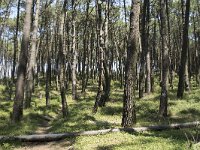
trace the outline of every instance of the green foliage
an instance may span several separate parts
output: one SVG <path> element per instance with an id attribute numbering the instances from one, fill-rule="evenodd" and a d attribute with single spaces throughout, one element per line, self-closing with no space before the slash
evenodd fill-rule
<path id="1" fill-rule="evenodd" d="M 4 150 L 9 150 L 14 149 L 14 146 L 9 143 L 3 143 L 1 144 L 2 146 L 0 148 L 2 148 Z"/>
<path id="2" fill-rule="evenodd" d="M 18 124 L 12 124 L 10 121 L 10 114 L 12 110 L 13 102 L 6 100 L 4 94 L 5 86 L 0 85 L 0 91 L 1 95 L 0 102 L 0 135 L 13 135 L 32 134 L 36 132 L 41 125 L 41 122 L 45 119 L 41 116 L 50 116 L 53 118 L 49 123 L 50 128 L 46 132 L 60 133 L 63 132 L 71 132 L 121 127 L 122 104 L 123 96 L 123 89 L 119 88 L 120 83 L 112 81 L 111 88 L 111 94 L 110 101 L 106 103 L 106 106 L 98 110 L 97 114 L 92 114 L 92 110 L 95 99 L 97 88 L 97 84 L 92 84 L 90 80 L 86 93 L 79 95 L 79 99 L 75 101 L 71 99 L 71 89 L 68 90 L 67 99 L 69 110 L 69 116 L 65 119 L 62 118 L 61 107 L 61 102 L 59 92 L 54 90 L 54 85 L 51 89 L 50 96 L 51 94 L 50 106 L 47 108 L 45 104 L 45 86 L 36 87 L 32 102 L 32 108 L 24 110 L 24 117 L 22 122 Z M 72 141 L 73 140 L 75 149 L 95 149 L 99 150 L 104 149 L 156 149 L 197 149 L 198 145 L 193 137 L 197 137 L 199 127 L 197 128 L 165 131 L 159 132 L 146 132 L 137 134 L 135 133 L 112 133 L 104 135 L 78 137 L 74 139 L 66 139 Z M 198 120 L 200 115 L 199 95 L 200 89 L 195 87 L 193 87 L 192 91 L 185 94 L 183 99 L 181 100 L 176 99 L 176 92 L 177 90 L 176 85 L 173 90 L 169 90 L 169 116 L 165 119 L 158 116 L 160 88 L 157 84 L 155 88 L 155 93 L 146 96 L 142 99 L 137 99 L 137 122 L 136 126 L 141 126 L 163 124 L 180 123 L 194 121 Z M 1 148 L 12 148 L 13 144 L 1 143 Z M 174 84 L 177 85 L 177 79 Z"/>

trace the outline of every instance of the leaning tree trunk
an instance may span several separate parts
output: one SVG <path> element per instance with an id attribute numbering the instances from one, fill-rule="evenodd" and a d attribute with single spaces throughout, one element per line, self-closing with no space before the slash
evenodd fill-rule
<path id="1" fill-rule="evenodd" d="M 124 94 L 123 107 L 122 126 L 125 127 L 129 127 L 133 126 L 134 123 L 136 123 L 136 115 L 135 100 L 134 96 L 136 81 L 135 83 L 136 77 L 136 71 L 137 53 L 140 33 L 139 35 L 139 24 L 140 4 L 140 0 L 132 0 L 131 10 L 130 17 L 130 27 L 128 44 L 127 51 L 127 59 L 125 69 L 125 81 Z"/>
<path id="2" fill-rule="evenodd" d="M 189 48 L 188 43 L 189 45 L 188 40 L 188 34 L 189 20 L 190 4 L 190 0 L 187 0 L 186 3 L 185 21 L 185 23 L 183 29 L 183 37 L 181 57 L 181 62 L 179 70 L 179 81 L 178 85 L 177 98 L 181 98 L 183 97 L 185 80 L 185 73 L 187 60 L 188 54 L 188 46 Z"/>
<path id="3" fill-rule="evenodd" d="M 166 6 L 164 0 L 160 0 L 160 11 L 161 27 L 161 31 L 162 49 L 162 71 L 161 88 L 160 105 L 159 111 L 159 115 L 163 117 L 166 117 L 167 115 L 168 97 L 168 92 L 167 85 L 168 75 L 169 61 L 168 54 L 167 37 L 167 29 L 166 10 Z"/>
<path id="4" fill-rule="evenodd" d="M 28 51 L 30 35 L 31 19 L 31 9 L 33 1 L 34 0 L 27 0 L 26 3 L 26 14 L 24 19 L 23 34 L 21 46 L 21 50 L 20 55 L 19 64 L 17 72 L 17 76 L 16 89 L 15 98 L 13 108 L 12 121 L 15 122 L 19 122 L 21 119 L 23 115 L 23 108 L 24 94 L 24 90 L 26 71 L 26 67 L 28 59 Z"/>

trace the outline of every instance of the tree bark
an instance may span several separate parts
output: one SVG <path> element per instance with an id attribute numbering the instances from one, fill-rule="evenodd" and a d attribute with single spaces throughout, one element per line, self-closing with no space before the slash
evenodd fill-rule
<path id="1" fill-rule="evenodd" d="M 26 3 L 26 14 L 24 19 L 23 34 L 21 46 L 21 49 L 19 63 L 17 74 L 17 80 L 16 85 L 15 98 L 13 108 L 12 121 L 14 122 L 18 122 L 22 119 L 23 113 L 23 108 L 24 94 L 24 90 L 26 71 L 26 67 L 28 59 L 28 51 L 30 35 L 31 19 L 31 9 L 33 1 L 34 0 L 27 0 Z"/>
<path id="2" fill-rule="evenodd" d="M 108 63 L 110 58 L 109 56 L 110 50 L 108 48 L 108 33 L 109 17 L 109 10 L 110 12 L 109 8 L 110 2 L 108 2 L 110 1 L 106 2 L 105 14 L 104 29 L 104 53 L 106 53 L 106 54 L 103 61 L 104 76 L 103 91 L 104 91 L 99 103 L 100 108 L 101 107 L 106 105 L 105 104 L 108 100 L 109 102 L 110 93 L 110 89 L 111 80 L 110 71 L 112 70 L 108 68 L 112 66 L 112 62 L 110 63 Z M 113 57 L 113 52 L 111 52 L 112 54 Z"/>
<path id="3" fill-rule="evenodd" d="M 18 45 L 18 37 L 19 23 L 19 18 L 20 4 L 21 0 L 18 0 L 17 13 L 16 28 L 14 39 L 14 48 L 13 61 L 12 76 L 11 74 L 12 78 L 13 84 L 14 82 L 15 75 L 16 61 L 17 57 Z"/>
<path id="4" fill-rule="evenodd" d="M 66 8 L 67 0 L 65 0 L 63 6 L 61 13 L 60 27 L 59 30 L 60 30 L 59 33 L 59 57 L 60 73 L 60 92 L 62 104 L 62 113 L 64 118 L 67 117 L 68 113 L 68 108 L 66 98 L 66 85 L 65 72 L 66 68 L 65 64 L 66 64 L 65 60 L 66 56 L 65 58 L 66 55 L 63 46 L 64 48 L 63 41 L 63 35 L 64 23 L 66 12 Z"/>
<path id="5" fill-rule="evenodd" d="M 31 101 L 33 89 L 34 83 L 34 71 L 35 73 L 34 69 L 36 61 L 36 53 L 37 47 L 36 49 L 37 37 L 38 23 L 39 17 L 40 1 L 41 0 L 36 0 L 36 11 L 34 24 L 33 29 L 33 33 L 31 41 L 31 45 L 29 57 L 28 64 L 27 72 L 26 89 L 26 95 L 25 108 L 30 108 L 31 106 Z"/>
<path id="6" fill-rule="evenodd" d="M 135 92 L 135 87 L 134 87 L 136 84 L 135 79 L 136 81 L 136 70 L 137 54 L 139 46 L 138 47 L 140 33 L 139 32 L 139 24 L 140 4 L 140 0 L 132 0 L 130 16 L 130 26 L 128 43 L 127 50 L 127 59 L 125 69 L 125 83 L 124 92 L 123 107 L 122 126 L 125 127 L 129 127 L 133 126 L 134 123 L 136 123 L 136 115 L 135 100 L 134 96 Z"/>
<path id="7" fill-rule="evenodd" d="M 168 91 L 167 82 L 168 78 L 169 60 L 168 52 L 167 39 L 167 29 L 166 10 L 166 6 L 164 0 L 160 0 L 160 10 L 161 28 L 161 32 L 162 48 L 162 72 L 161 87 L 160 104 L 159 110 L 159 114 L 160 116 L 165 117 L 167 116 L 168 98 Z"/>
<path id="8" fill-rule="evenodd" d="M 100 0 L 96 0 L 97 22 L 97 42 L 98 58 L 98 89 L 96 98 L 95 103 L 93 109 L 93 113 L 96 113 L 100 103 L 101 98 L 104 93 L 103 88 L 103 63 L 104 59 L 103 48 L 103 32 L 102 15 L 102 2 Z"/>
<path id="9" fill-rule="evenodd" d="M 177 98 L 182 98 L 183 96 L 184 91 L 185 77 L 186 65 L 187 61 L 188 53 L 187 53 L 189 45 L 188 47 L 189 42 L 188 39 L 188 34 L 189 20 L 190 4 L 190 0 L 187 0 L 186 3 L 186 4 L 185 21 L 183 31 L 183 36 L 182 40 L 183 40 L 182 44 L 181 61 L 180 67 L 179 70 L 179 80 L 178 85 Z"/>
<path id="10" fill-rule="evenodd" d="M 95 130 L 79 132 L 72 132 L 53 134 L 47 134 L 35 135 L 37 134 L 31 135 L 12 136 L 0 136 L 0 141 L 12 141 L 31 142 L 43 142 L 56 141 L 70 137 L 85 136 L 97 135 L 101 135 L 114 132 L 131 132 L 135 133 L 147 131 L 162 131 L 174 129 L 190 128 L 199 126 L 200 124 L 199 120 L 195 122 L 192 122 L 176 124 L 165 125 L 151 126 L 142 127 L 130 128 L 117 128 L 109 129 Z"/>
<path id="11" fill-rule="evenodd" d="M 147 32 L 146 28 L 147 18 L 146 20 L 147 10 L 148 0 L 144 0 L 142 12 L 142 18 L 141 25 L 142 23 L 141 28 L 142 28 L 141 31 L 141 41 L 142 51 L 140 57 L 140 64 L 139 81 L 139 98 L 142 98 L 143 96 L 145 84 L 145 64 L 147 63 L 145 63 L 147 52 L 148 46 L 147 48 L 148 44 L 147 46 L 147 40 L 148 40 L 146 36 L 147 36 L 146 30 Z"/>
<path id="12" fill-rule="evenodd" d="M 72 99 L 76 100 L 78 98 L 77 93 L 77 80 L 76 73 L 77 59 L 76 38 L 76 4 L 75 0 L 72 0 L 72 9 L 73 7 L 72 16 Z"/>
<path id="13" fill-rule="evenodd" d="M 82 91 L 80 92 L 85 93 L 85 91 L 87 83 L 86 83 L 88 75 L 87 72 L 87 68 L 90 68 L 86 65 L 90 64 L 88 62 L 89 58 L 87 58 L 87 56 L 88 50 L 87 50 L 89 47 L 87 43 L 87 39 L 88 41 L 90 40 L 88 35 L 89 33 L 87 31 L 88 24 L 89 12 L 89 7 L 90 1 L 87 1 L 86 12 L 86 16 L 84 28 L 83 35 L 84 36 L 83 39 L 83 60 L 82 65 L 83 63 L 82 68 Z"/>

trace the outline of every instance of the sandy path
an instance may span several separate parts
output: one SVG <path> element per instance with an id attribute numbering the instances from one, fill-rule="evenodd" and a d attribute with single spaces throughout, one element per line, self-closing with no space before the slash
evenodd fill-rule
<path id="1" fill-rule="evenodd" d="M 20 147 L 15 149 L 16 150 L 74 150 L 73 146 L 71 145 L 74 144 L 66 140 L 62 140 L 60 141 L 53 142 L 41 143 L 24 143 L 23 146 Z"/>
<path id="2" fill-rule="evenodd" d="M 20 147 L 13 149 L 16 150 L 74 150 L 73 146 L 73 142 L 72 141 L 62 140 L 61 141 L 47 142 L 38 142 L 30 143 L 26 142 L 28 143 L 22 143 L 24 144 Z M 48 131 L 51 127 L 48 120 L 44 119 L 39 125 L 38 123 L 38 127 L 37 130 L 33 133 L 36 134 L 44 134 L 48 133 Z"/>

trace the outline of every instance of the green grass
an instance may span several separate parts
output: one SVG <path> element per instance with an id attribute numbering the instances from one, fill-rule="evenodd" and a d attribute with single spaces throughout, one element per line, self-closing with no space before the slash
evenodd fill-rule
<path id="1" fill-rule="evenodd" d="M 69 116 L 65 119 L 62 118 L 61 109 L 61 101 L 58 90 L 57 92 L 53 86 L 50 94 L 51 96 L 50 105 L 47 109 L 45 105 L 45 86 L 36 87 L 32 100 L 32 108 L 24 110 L 24 117 L 22 122 L 18 124 L 12 124 L 10 121 L 10 114 L 12 111 L 13 102 L 6 99 L 7 95 L 5 86 L 0 85 L 0 135 L 12 135 L 33 134 L 39 126 L 42 120 L 41 115 L 48 115 L 55 118 L 49 123 L 52 127 L 48 131 L 55 133 L 94 130 L 120 127 L 121 123 L 123 92 L 123 89 L 119 89 L 119 83 L 112 81 L 110 100 L 105 107 L 99 108 L 97 113 L 93 115 L 92 110 L 96 96 L 97 84 L 89 83 L 88 88 L 84 94 L 80 94 L 80 89 L 78 90 L 79 96 L 78 100 L 72 100 L 71 95 L 71 89 L 67 93 L 67 101 L 69 109 Z M 95 149 L 100 150 L 109 149 L 107 150 L 116 149 L 148 149 L 152 150 L 157 149 L 195 149 L 195 141 L 192 137 L 196 137 L 198 126 L 197 128 L 177 130 L 172 130 L 160 132 L 147 132 L 136 134 L 121 132 L 123 133 L 112 133 L 104 135 L 90 136 L 83 136 L 67 140 L 73 140 L 75 149 Z M 176 89 L 177 80 L 176 80 L 174 89 L 169 91 L 169 116 L 166 118 L 160 118 L 158 115 L 160 89 L 159 85 L 155 87 L 155 93 L 148 95 L 141 99 L 136 98 L 137 102 L 136 104 L 137 110 L 137 124 L 134 126 L 141 126 L 165 124 L 177 123 L 181 123 L 200 120 L 200 89 L 193 86 L 191 92 L 186 92 L 181 100 L 176 98 L 176 94 L 177 88 Z M 8 147 L 8 148 L 12 147 L 12 143 L 1 143 L 2 148 Z M 14 143 L 14 147 L 19 144 Z M 41 94 L 43 98 L 40 98 Z"/>

